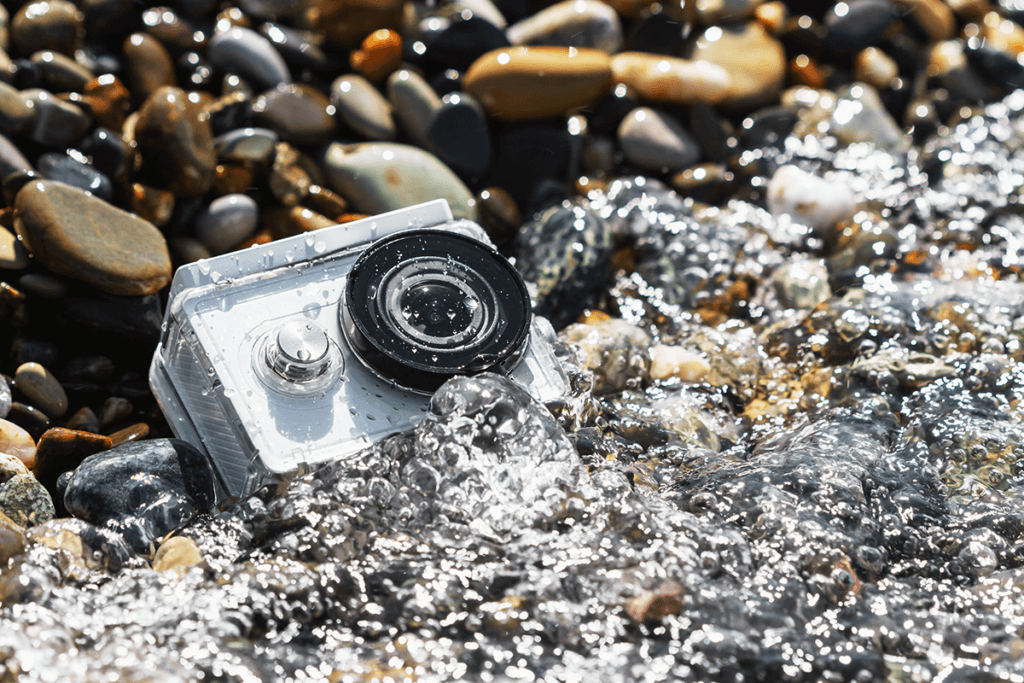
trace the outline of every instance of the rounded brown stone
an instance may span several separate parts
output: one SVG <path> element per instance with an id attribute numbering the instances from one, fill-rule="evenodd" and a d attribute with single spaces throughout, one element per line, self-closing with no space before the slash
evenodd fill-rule
<path id="1" fill-rule="evenodd" d="M 611 59 L 604 51 L 592 49 L 557 47 L 510 47 L 491 51 L 477 59 L 466 72 L 462 82 L 464 90 L 477 98 L 492 117 L 504 120 L 524 120 L 562 116 L 571 110 L 592 104 L 607 91 L 612 81 Z"/>
<path id="2" fill-rule="evenodd" d="M 785 83 L 787 62 L 784 49 L 781 43 L 770 35 L 758 21 L 710 27 L 698 38 L 689 57 L 696 61 L 703 60 L 723 68 L 731 79 L 731 90 L 719 103 L 724 106 L 735 109 L 753 109 L 776 99 Z"/>
<path id="3" fill-rule="evenodd" d="M 365 36 L 378 29 L 389 29 L 396 30 L 402 27 L 404 0 L 312 0 L 306 12 L 305 23 L 314 30 L 322 31 L 330 42 L 345 48 L 353 48 L 359 45 Z"/>
<path id="4" fill-rule="evenodd" d="M 30 251 L 44 266 L 56 273 L 82 280 L 108 293 L 119 295 L 140 295 L 158 292 L 170 281 L 171 273 L 170 257 L 162 234 L 152 224 L 107 203 L 82 190 L 58 182 L 34 181 L 22 188 L 15 201 L 15 228 Z"/>
<path id="5" fill-rule="evenodd" d="M 206 193 L 213 183 L 216 164 L 212 133 L 209 120 L 201 115 L 200 102 L 191 100 L 181 88 L 165 86 L 154 92 L 139 109 L 134 128 L 134 137 L 138 145 L 145 167 L 164 179 L 167 189 L 178 195 L 196 196 Z"/>
<path id="6" fill-rule="evenodd" d="M 289 209 L 284 208 L 274 209 L 263 214 L 261 222 L 271 233 L 275 239 L 279 239 L 304 233 L 335 225 L 338 221 L 324 216 L 304 207 L 296 206 Z"/>
<path id="7" fill-rule="evenodd" d="M 285 140 L 297 144 L 316 144 L 325 142 L 331 138 L 335 130 L 335 125 L 330 101 L 321 93 L 313 88 L 303 84 L 283 84 L 262 94 L 253 106 L 261 125 L 271 128 Z"/>
<path id="8" fill-rule="evenodd" d="M 39 50 L 53 50 L 68 55 L 73 55 L 74 51 L 84 36 L 84 15 L 74 4 L 65 0 L 43 0 L 38 2 L 26 2 L 15 15 L 11 23 L 11 34 L 15 48 L 24 55 L 30 55 Z"/>
<path id="9" fill-rule="evenodd" d="M 125 39 L 123 47 L 125 66 L 132 89 L 138 99 L 142 102 L 162 86 L 177 86 L 174 65 L 169 53 L 157 39 L 145 33 L 134 33 Z"/>
<path id="10" fill-rule="evenodd" d="M 610 60 L 615 84 L 624 84 L 634 90 L 646 101 L 671 103 L 684 105 L 698 103 L 716 104 L 726 98 L 731 92 L 731 78 L 724 68 L 705 62 L 700 62 L 674 57 L 641 52 L 624 52 L 616 55 Z"/>
<path id="11" fill-rule="evenodd" d="M 26 396 L 33 406 L 43 411 L 48 416 L 52 418 L 62 417 L 66 412 L 68 407 L 68 399 L 65 391 L 54 375 L 41 364 L 34 362 L 20 364 L 15 373 L 15 381 L 20 391 Z"/>
<path id="12" fill-rule="evenodd" d="M 33 470 L 36 477 L 51 494 L 55 493 L 57 477 L 64 472 L 74 470 L 89 455 L 108 450 L 112 447 L 112 441 L 110 437 L 89 432 L 63 428 L 52 428 L 43 433 L 38 442 L 35 463 Z"/>

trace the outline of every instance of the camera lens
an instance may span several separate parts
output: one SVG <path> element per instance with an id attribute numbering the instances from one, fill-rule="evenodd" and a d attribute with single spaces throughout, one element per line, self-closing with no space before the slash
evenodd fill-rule
<path id="1" fill-rule="evenodd" d="M 378 374 L 405 388 L 431 393 L 452 375 L 506 369 L 522 355 L 528 335 L 531 308 L 525 284 L 510 263 L 494 250 L 470 238 L 450 232 L 434 230 L 414 230 L 376 242 L 360 256 L 349 275 L 340 313 L 346 339 L 359 358 Z"/>

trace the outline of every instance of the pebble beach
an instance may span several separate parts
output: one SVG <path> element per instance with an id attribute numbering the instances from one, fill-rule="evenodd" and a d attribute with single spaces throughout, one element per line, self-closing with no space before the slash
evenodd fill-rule
<path id="1" fill-rule="evenodd" d="M 787 681 L 923 683 L 1024 680 L 1024 127 L 1024 3 L 1019 0 L 669 0 L 237 0 L 185 0 L 163 7 L 125 0 L 42 0 L 0 9 L 0 681 Z M 456 376 L 437 391 L 423 420 L 350 457 L 270 485 L 243 499 L 218 499 L 205 455 L 173 434 L 147 381 L 176 267 L 441 198 L 456 218 L 476 221 L 527 282 L 535 313 L 554 325 L 553 354 L 569 380 L 568 395 L 544 405 L 503 375 Z"/>

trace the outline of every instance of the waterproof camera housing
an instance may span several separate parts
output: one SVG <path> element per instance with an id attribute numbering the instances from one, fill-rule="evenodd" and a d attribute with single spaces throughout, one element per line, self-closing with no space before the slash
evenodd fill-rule
<path id="1" fill-rule="evenodd" d="M 445 200 L 435 201 L 234 252 L 180 267 L 173 278 L 162 334 L 150 368 L 150 386 L 175 435 L 207 453 L 217 478 L 220 498 L 245 496 L 269 481 L 354 454 L 391 433 L 411 427 L 426 413 L 430 395 L 450 377 L 489 371 L 505 374 L 543 403 L 565 395 L 568 384 L 553 352 L 554 331 L 546 320 L 532 315 L 526 286 L 511 264 L 495 250 L 481 227 L 467 220 L 454 220 Z"/>

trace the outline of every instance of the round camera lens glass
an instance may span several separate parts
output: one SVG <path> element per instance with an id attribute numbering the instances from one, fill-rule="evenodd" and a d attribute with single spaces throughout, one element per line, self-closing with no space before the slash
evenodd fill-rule
<path id="1" fill-rule="evenodd" d="M 376 242 L 362 254 L 350 272 L 340 312 L 342 329 L 349 345 L 366 366 L 398 384 L 419 391 L 433 391 L 454 374 L 472 374 L 507 364 L 518 358 L 524 349 L 529 330 L 530 304 L 525 284 L 508 261 L 488 246 L 460 234 L 437 230 L 414 230 Z"/>

